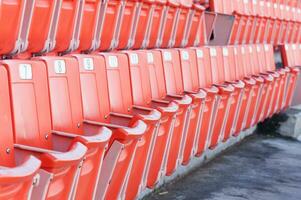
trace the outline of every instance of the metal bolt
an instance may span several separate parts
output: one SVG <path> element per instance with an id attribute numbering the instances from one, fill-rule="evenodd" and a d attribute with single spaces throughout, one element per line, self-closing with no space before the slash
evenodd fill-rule
<path id="1" fill-rule="evenodd" d="M 127 110 L 129 111 L 127 112 L 130 112 L 131 108 L 129 106 Z"/>
<path id="2" fill-rule="evenodd" d="M 7 154 L 10 154 L 11 151 L 10 148 L 7 148 L 6 151 Z"/>
<path id="3" fill-rule="evenodd" d="M 104 118 L 107 119 L 108 117 L 108 115 L 105 115 Z"/>
<path id="4" fill-rule="evenodd" d="M 77 123 L 77 128 L 80 128 L 81 124 L 82 123 Z"/>
<path id="5" fill-rule="evenodd" d="M 47 139 L 48 141 L 49 136 L 47 133 L 45 136 L 46 141 Z"/>

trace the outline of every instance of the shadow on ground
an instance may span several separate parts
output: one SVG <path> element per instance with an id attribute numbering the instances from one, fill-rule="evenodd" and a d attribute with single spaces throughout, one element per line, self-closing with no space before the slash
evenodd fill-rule
<path id="1" fill-rule="evenodd" d="M 181 179 L 176 180 L 174 183 L 167 185 L 144 199 L 149 200 L 197 200 L 201 199 L 210 200 L 243 200 L 247 199 L 252 200 L 301 200 L 301 143 L 296 141 L 285 138 L 259 134 L 255 134 L 236 146 L 235 146 L 212 161 L 197 170 L 192 172 L 187 176 Z"/>

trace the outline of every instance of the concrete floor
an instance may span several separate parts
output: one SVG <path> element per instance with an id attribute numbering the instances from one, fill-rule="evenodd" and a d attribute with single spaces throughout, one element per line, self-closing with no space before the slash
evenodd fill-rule
<path id="1" fill-rule="evenodd" d="M 219 156 L 212 161 L 198 169 L 192 172 L 187 176 L 163 187 L 156 192 L 143 199 L 148 200 L 197 200 L 201 199 L 212 200 L 243 200 L 247 199 L 252 200 L 301 200 L 301 142 L 279 137 L 266 136 L 255 134 Z"/>

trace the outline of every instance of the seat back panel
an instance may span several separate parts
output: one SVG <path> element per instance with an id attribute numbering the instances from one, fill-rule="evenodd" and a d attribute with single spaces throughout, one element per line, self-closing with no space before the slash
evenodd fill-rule
<path id="1" fill-rule="evenodd" d="M 41 57 L 44 61 L 47 66 L 48 74 L 49 86 L 51 109 L 52 115 L 53 129 L 58 131 L 62 131 L 69 132 L 77 134 L 82 134 L 83 130 L 81 125 L 83 120 L 82 106 L 79 73 L 78 65 L 75 58 L 65 57 Z"/>
<path id="2" fill-rule="evenodd" d="M 51 148 L 51 115 L 48 88 L 46 67 L 43 62 L 38 61 L 20 60 L 5 60 L 4 62 L 9 72 L 11 96 L 13 112 L 13 119 L 15 139 L 16 143 L 45 148 Z"/>
<path id="3" fill-rule="evenodd" d="M 150 77 L 151 88 L 152 94 L 153 99 L 160 99 L 165 98 L 165 97 L 167 93 L 165 81 L 163 66 L 162 56 L 160 51 L 156 50 L 153 50 L 148 52 L 149 62 L 148 60 L 147 66 Z"/>
<path id="4" fill-rule="evenodd" d="M 147 51 L 136 51 L 133 55 L 132 52 L 127 53 L 127 54 L 129 58 L 129 64 L 131 77 L 131 81 L 133 100 L 134 104 L 141 105 L 146 105 L 151 102 L 152 96 L 151 89 L 149 72 L 147 66 L 147 62 L 152 62 L 153 58 L 154 57 L 147 59 L 148 56 L 153 56 L 151 55 L 147 55 Z M 133 58 L 137 56 L 138 60 L 136 60 Z M 131 57 L 134 57 L 132 58 L 135 61 L 131 61 Z"/>
<path id="5" fill-rule="evenodd" d="M 168 94 L 181 94 L 184 90 L 183 86 L 182 71 L 181 73 L 180 57 L 178 51 L 174 49 L 169 49 L 167 50 L 162 50 L 163 62 L 163 64 L 165 79 L 167 91 Z"/>
<path id="6" fill-rule="evenodd" d="M 201 48 L 196 48 L 197 63 L 199 83 L 200 88 L 204 88 L 209 87 L 212 85 L 212 78 L 210 64 L 210 53 L 209 48 L 205 47 L 199 47 Z"/>
<path id="7" fill-rule="evenodd" d="M 133 106 L 132 99 L 131 91 L 130 76 L 128 66 L 128 59 L 126 55 L 121 53 L 106 53 L 108 54 L 104 54 L 104 55 L 106 62 L 107 75 L 108 81 L 108 85 L 110 101 L 111 109 L 114 112 L 127 113 L 131 110 L 132 104 Z"/>
<path id="8" fill-rule="evenodd" d="M 189 91 L 198 91 L 199 89 L 199 83 L 197 65 L 196 58 L 196 54 L 194 50 L 192 49 L 180 49 L 179 52 L 180 52 L 181 60 L 181 66 L 183 78 L 184 88 L 184 90 Z"/>
<path id="9" fill-rule="evenodd" d="M 81 55 L 77 54 L 76 56 L 78 60 L 80 71 L 80 76 L 82 96 L 84 118 L 88 120 L 104 122 L 109 122 L 110 118 L 110 107 L 108 87 L 106 72 L 106 68 L 105 61 L 104 57 L 97 55 Z"/>

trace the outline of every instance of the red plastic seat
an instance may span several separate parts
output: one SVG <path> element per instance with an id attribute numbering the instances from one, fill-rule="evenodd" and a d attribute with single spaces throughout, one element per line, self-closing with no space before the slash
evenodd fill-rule
<path id="1" fill-rule="evenodd" d="M 79 44 L 77 51 L 92 51 L 96 49 L 99 44 L 98 42 L 99 38 L 99 30 L 101 27 L 101 21 L 100 17 L 102 13 L 101 12 L 102 4 L 101 6 L 102 1 L 100 0 L 85 0 L 83 8 L 83 12 L 82 17 L 81 26 L 79 38 L 80 43 Z"/>
<path id="2" fill-rule="evenodd" d="M 149 34 L 150 36 L 152 22 L 155 17 L 154 18 L 154 14 L 156 7 L 156 1 L 154 0 L 143 0 L 142 3 L 140 14 L 139 14 L 137 22 L 137 28 L 133 38 L 134 40 L 133 49 L 145 48 L 147 44 L 147 38 L 149 38 Z"/>
<path id="3" fill-rule="evenodd" d="M 70 0 L 62 0 L 61 7 L 59 14 L 59 18 L 57 24 L 56 34 L 55 41 L 55 46 L 53 50 L 55 52 L 68 52 L 73 51 L 78 48 L 79 44 L 79 41 L 80 29 L 82 17 L 84 6 L 84 1 Z"/>
<path id="4" fill-rule="evenodd" d="M 82 166 L 81 174 L 79 175 L 77 189 L 74 195 L 76 199 L 92 199 L 96 198 L 96 193 L 100 178 L 101 180 L 100 171 L 102 166 L 103 158 L 111 136 L 111 131 L 103 126 L 92 125 L 84 122 L 83 112 L 83 108 L 81 100 L 81 94 L 79 76 L 79 67 L 76 59 L 71 57 L 52 57 L 49 56 L 45 57 L 36 58 L 44 62 L 47 67 L 48 75 L 50 100 L 52 119 L 52 128 L 56 134 L 72 138 L 84 144 L 89 149 L 85 156 L 85 160 Z M 60 142 L 69 142 L 63 140 Z"/>
<path id="5" fill-rule="evenodd" d="M 54 47 L 55 33 L 57 25 L 58 19 L 59 19 L 58 14 L 61 8 L 59 2 L 60 1 L 44 0 L 37 0 L 34 4 L 33 10 L 32 21 L 31 20 L 28 36 L 28 48 L 25 50 L 30 53 L 44 53 L 53 49 Z"/>
<path id="6" fill-rule="evenodd" d="M 203 117 L 201 125 L 200 124 L 201 130 L 197 143 L 195 156 L 201 156 L 202 154 L 207 148 L 210 145 L 212 132 L 212 127 L 216 120 L 216 108 L 218 104 L 218 91 L 219 91 L 217 87 L 213 86 L 212 79 L 212 72 L 210 67 L 210 52 L 209 48 L 205 47 L 200 47 L 196 48 L 193 48 L 195 51 L 197 59 L 197 67 L 199 83 L 199 88 L 206 91 L 206 98 L 203 113 Z"/>
<path id="7" fill-rule="evenodd" d="M 223 65 L 224 71 L 225 83 L 223 84 L 229 84 L 234 87 L 234 89 L 230 102 L 230 107 L 228 113 L 226 117 L 227 118 L 226 122 L 225 127 L 222 134 L 224 136 L 221 138 L 224 142 L 228 140 L 230 136 L 234 134 L 235 127 L 236 127 L 239 114 L 241 110 L 242 99 L 243 97 L 244 92 L 243 91 L 245 87 L 245 83 L 243 81 L 239 80 L 236 79 L 236 72 L 234 52 L 233 46 L 224 46 L 226 47 L 222 47 Z"/>
<path id="8" fill-rule="evenodd" d="M 134 108 L 132 104 L 130 82 L 129 78 L 123 80 L 123 87 L 120 83 L 120 74 L 129 73 L 121 63 L 127 64 L 127 57 L 123 54 L 106 54 L 102 55 L 75 55 L 80 65 L 80 71 L 84 116 L 86 120 L 95 125 L 99 124 L 108 127 L 113 130 L 113 134 L 111 138 L 108 151 L 105 156 L 101 173 L 100 183 L 98 187 L 97 196 L 99 198 L 111 199 L 124 198 L 126 188 L 133 175 L 133 171 L 137 173 L 137 179 L 135 179 L 140 185 L 139 177 L 141 179 L 144 168 L 149 155 L 149 149 L 152 144 L 153 135 L 156 135 L 156 127 L 160 118 L 160 113 L 155 110 L 144 111 L 142 115 L 138 108 Z M 138 165 L 142 168 L 137 168 Z"/>
<path id="9" fill-rule="evenodd" d="M 160 129 L 158 135 L 157 139 L 157 143 L 154 150 L 152 160 L 150 164 L 150 168 L 147 175 L 147 179 L 146 186 L 153 189 L 158 182 L 161 177 L 165 175 L 166 167 L 170 152 L 171 147 L 170 142 L 173 137 L 173 133 L 178 134 L 180 124 L 181 124 L 180 119 L 182 119 L 184 114 L 183 109 L 179 110 L 179 106 L 177 102 L 173 101 L 165 101 L 167 95 L 165 83 L 164 73 L 162 65 L 162 56 L 160 51 L 146 51 L 142 53 L 144 54 L 138 53 L 140 65 L 131 66 L 131 75 L 133 95 L 134 102 L 139 105 L 143 102 L 139 97 L 142 93 L 140 91 L 141 89 L 149 91 L 150 88 L 150 97 L 148 92 L 143 92 L 146 100 L 150 98 L 150 101 L 146 102 L 147 106 L 155 107 L 155 108 L 159 109 L 162 114 Z M 139 73 L 134 73 L 133 69 L 132 67 L 144 69 L 141 73 L 144 77 L 140 79 L 137 77 Z M 145 60 L 144 57 L 146 52 L 147 58 L 147 63 L 144 65 Z M 139 80 L 143 81 L 144 83 L 140 85 Z M 164 115 L 165 117 L 165 122 L 162 126 L 162 122 L 164 122 Z M 165 123 L 166 125 L 166 129 L 163 129 Z M 146 66 L 146 69 L 142 68 Z M 177 127 L 175 130 L 175 126 Z"/>
<path id="10" fill-rule="evenodd" d="M 0 40 L 1 46 L 0 51 L 0 55 L 11 55 L 22 52 L 26 48 L 27 44 L 27 35 L 26 35 L 28 28 L 28 23 L 30 22 L 33 3 L 33 1 L 25 1 L 17 0 L 13 1 L 9 0 L 1 1 L 1 15 L 0 22 L 1 26 L 0 31 Z"/>
<path id="11" fill-rule="evenodd" d="M 192 49 L 178 49 L 180 56 L 180 60 L 181 66 L 173 65 L 174 72 L 175 70 L 180 67 L 182 73 L 175 73 L 175 81 L 181 81 L 182 78 L 183 90 L 182 94 L 189 94 L 192 99 L 192 104 L 190 116 L 190 122 L 186 138 L 186 142 L 184 145 L 182 164 L 184 165 L 188 164 L 190 160 L 195 153 L 196 149 L 196 145 L 198 141 L 200 135 L 201 123 L 202 125 L 204 107 L 206 99 L 206 93 L 204 90 L 200 90 L 199 83 L 198 71 L 197 66 L 197 60 L 195 51 Z M 177 92 L 178 95 L 182 93 Z"/>
<path id="12" fill-rule="evenodd" d="M 232 97 L 234 91 L 234 87 L 230 85 L 226 85 L 224 84 L 225 80 L 225 75 L 224 71 L 223 62 L 222 49 L 218 47 L 207 47 L 209 48 L 210 56 L 210 65 L 208 66 L 211 70 L 212 82 L 213 85 L 218 87 L 218 101 L 216 109 L 217 109 L 216 114 L 216 118 L 214 122 L 212 124 L 212 133 L 210 136 L 210 140 L 209 148 L 213 149 L 214 148 L 216 147 L 219 142 L 223 137 L 223 135 L 227 118 L 231 103 Z M 231 121 L 234 119 L 230 119 Z"/>
<path id="13" fill-rule="evenodd" d="M 158 60 L 157 64 L 153 66 L 153 72 L 151 72 L 151 79 L 152 89 L 154 86 L 153 97 L 154 100 L 160 103 L 164 103 L 167 105 L 172 101 L 177 103 L 179 107 L 176 120 L 173 134 L 170 143 L 169 151 L 167 157 L 166 164 L 163 169 L 165 174 L 169 176 L 173 173 L 182 159 L 184 146 L 186 142 L 186 135 L 190 120 L 190 109 L 192 98 L 187 95 L 183 95 L 183 88 L 182 81 L 178 79 L 175 79 L 175 73 L 181 74 L 179 55 L 176 50 L 153 50 L 154 60 Z M 173 71 L 173 66 L 179 66 L 174 73 Z M 154 52 L 161 51 L 162 57 Z"/>
<path id="14" fill-rule="evenodd" d="M 172 34 L 171 40 L 169 46 L 172 47 L 183 47 L 185 46 L 187 34 L 190 32 L 191 28 L 192 18 L 194 13 L 192 8 L 193 2 L 190 0 L 179 0 L 180 6 L 180 10 L 178 18 L 177 27 L 174 31 L 173 36 Z"/>
<path id="15" fill-rule="evenodd" d="M 117 35 L 117 40 L 116 49 L 129 49 L 133 46 L 134 42 L 134 38 L 133 38 L 137 28 L 138 22 L 139 17 L 138 16 L 140 13 L 142 4 L 140 0 L 127 0 L 123 1 L 124 6 L 124 10 L 122 12 L 121 18 L 120 25 L 117 30 L 118 30 Z M 116 46 L 112 47 L 115 48 L 115 47 Z"/>
<path id="16" fill-rule="evenodd" d="M 156 5 L 155 8 L 151 23 L 150 28 L 149 34 L 147 35 L 145 41 L 146 39 L 145 45 L 144 43 L 143 48 L 154 48 L 158 46 L 162 41 L 162 33 L 164 26 L 166 18 L 166 10 L 168 9 L 167 4 L 167 0 L 155 0 Z"/>
<path id="17" fill-rule="evenodd" d="M 147 56 L 146 52 L 140 51 L 126 51 L 125 54 L 126 54 L 128 63 L 121 62 L 125 57 L 120 58 L 119 60 L 122 64 L 119 71 L 121 76 L 125 79 L 131 80 L 131 88 L 127 87 L 122 90 L 133 95 L 132 96 L 133 101 L 132 103 L 134 110 L 141 109 L 146 113 L 156 108 L 161 114 L 160 124 L 157 128 L 157 133 L 153 134 L 153 138 L 148 138 L 142 143 L 149 142 L 149 152 L 144 152 L 134 158 L 135 159 L 125 192 L 125 199 L 135 199 L 140 192 L 144 189 L 147 184 L 148 178 L 148 175 L 155 179 L 162 166 L 162 162 L 167 149 L 168 139 L 172 135 L 173 123 L 178 105 L 172 104 L 168 107 L 157 107 L 152 103 L 151 96 L 151 92 L 147 64 Z"/>
<path id="18" fill-rule="evenodd" d="M 17 151 L 24 155 L 34 155 L 42 161 L 41 169 L 44 171 L 40 173 L 41 179 L 38 188 L 33 191 L 34 198 L 39 199 L 51 199 L 60 198 L 65 199 L 72 198 L 74 189 L 76 188 L 78 180 L 77 177 L 81 170 L 81 166 L 87 149 L 83 144 L 67 137 L 53 134 L 51 116 L 47 79 L 47 70 L 45 65 L 40 61 L 18 60 L 5 60 L 1 63 L 8 70 L 9 76 L 9 85 L 11 93 L 11 101 L 13 116 L 13 122 L 15 145 Z M 69 140 L 68 143 L 63 141 Z"/>
<path id="19" fill-rule="evenodd" d="M 292 101 L 293 95 L 296 87 L 297 79 L 299 75 L 300 71 L 301 70 L 295 66 L 301 66 L 301 61 L 300 57 L 301 47 L 300 45 L 294 50 L 293 51 L 287 43 L 282 49 L 283 61 L 285 66 L 288 67 L 288 68 L 290 72 L 287 78 L 286 85 L 287 89 L 286 89 L 283 101 L 284 101 L 282 107 L 284 108 L 282 109 L 287 109 L 291 103 Z"/>
<path id="20" fill-rule="evenodd" d="M 0 134 L 0 177 L 0 199 L 12 199 L 16 198 L 23 199 L 31 199 L 31 192 L 34 186 L 37 184 L 38 180 L 37 174 L 40 167 L 41 163 L 38 159 L 32 156 L 23 156 L 18 154 L 18 151 L 15 151 L 14 144 L 13 126 L 12 124 L 11 111 L 8 80 L 8 76 L 7 71 L 4 66 L 0 66 L 0 101 L 1 99 L 0 108 L 0 127 L 1 125 Z"/>
<path id="21" fill-rule="evenodd" d="M 191 21 L 190 30 L 189 32 L 188 30 L 187 37 L 183 43 L 183 46 L 198 46 L 206 44 L 207 39 L 206 36 L 205 17 L 204 13 L 205 9 L 205 8 L 196 4 L 194 4 L 192 5 L 193 13 Z"/>
<path id="22" fill-rule="evenodd" d="M 163 25 L 162 31 L 158 41 L 156 47 L 161 48 L 173 47 L 174 43 L 174 41 L 173 40 L 177 30 L 179 21 L 179 18 L 181 11 L 180 3 L 176 0 L 167 0 L 167 7 L 165 13 L 166 16 L 162 25 Z"/>
<path id="23" fill-rule="evenodd" d="M 147 129 L 142 139 L 138 142 L 136 151 L 131 165 L 131 169 L 127 178 L 127 183 L 124 187 L 123 190 L 122 198 L 131 199 L 136 197 L 140 186 L 145 183 L 145 174 L 153 153 L 154 146 L 160 127 L 159 121 L 161 117 L 161 113 L 156 109 L 147 109 L 137 106 L 133 102 L 133 97 L 131 89 L 131 83 L 129 63 L 136 64 L 139 59 L 138 55 L 134 53 L 126 54 L 117 53 L 113 54 L 104 54 L 106 61 L 108 81 L 108 86 L 109 90 L 111 107 L 113 112 L 124 114 L 138 115 L 136 116 L 143 120 L 147 125 Z M 116 57 L 118 64 L 117 68 L 112 62 L 112 58 L 114 60 Z"/>

